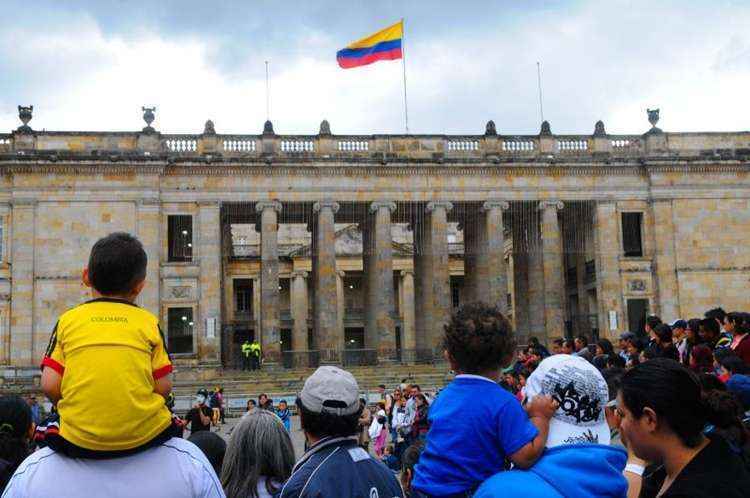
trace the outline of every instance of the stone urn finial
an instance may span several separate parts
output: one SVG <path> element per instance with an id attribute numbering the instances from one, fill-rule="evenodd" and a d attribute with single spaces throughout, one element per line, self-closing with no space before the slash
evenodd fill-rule
<path id="1" fill-rule="evenodd" d="M 148 107 L 142 106 L 143 115 L 143 119 L 147 125 L 147 126 L 143 128 L 143 133 L 152 133 L 156 131 L 151 125 L 155 119 L 155 115 L 156 107 Z"/>
<path id="2" fill-rule="evenodd" d="M 660 109 L 647 109 L 648 120 L 652 127 L 647 133 L 660 133 L 663 131 L 655 125 L 659 122 L 660 114 Z"/>
<path id="3" fill-rule="evenodd" d="M 268 119 L 264 124 L 263 131 L 263 135 L 275 135 L 272 122 Z"/>
<path id="4" fill-rule="evenodd" d="M 18 132 L 30 132 L 33 130 L 27 125 L 33 116 L 33 105 L 29 106 L 23 106 L 19 105 L 18 108 L 19 118 L 23 124 L 23 125 L 18 128 Z"/>
<path id="5" fill-rule="evenodd" d="M 551 130 L 550 123 L 546 120 L 542 122 L 540 131 L 540 135 L 544 136 L 548 136 L 551 135 Z"/>
<path id="6" fill-rule="evenodd" d="M 330 125 L 328 121 L 324 119 L 320 124 L 319 133 L 319 135 L 331 135 L 331 130 Z"/>
<path id="7" fill-rule="evenodd" d="M 214 135 L 216 134 L 215 127 L 213 121 L 209 119 L 205 122 L 203 134 L 206 135 Z"/>
<path id="8" fill-rule="evenodd" d="M 496 126 L 493 120 L 489 120 L 486 124 L 485 133 L 486 136 L 496 136 L 497 134 Z"/>
<path id="9" fill-rule="evenodd" d="M 595 123 L 594 137 L 601 137 L 606 136 L 606 133 L 604 124 L 602 120 L 600 120 Z"/>

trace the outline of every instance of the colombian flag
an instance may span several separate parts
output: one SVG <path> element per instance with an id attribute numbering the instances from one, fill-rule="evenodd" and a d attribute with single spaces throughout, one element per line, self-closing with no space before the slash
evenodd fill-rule
<path id="1" fill-rule="evenodd" d="M 403 19 L 401 21 L 371 35 L 361 39 L 349 45 L 345 48 L 337 52 L 337 59 L 338 63 L 341 68 L 352 68 L 367 65 L 382 60 L 396 60 L 402 58 Z"/>

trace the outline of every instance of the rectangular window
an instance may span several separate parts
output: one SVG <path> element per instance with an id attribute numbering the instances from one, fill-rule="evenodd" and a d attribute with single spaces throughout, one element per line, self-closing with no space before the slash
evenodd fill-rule
<path id="1" fill-rule="evenodd" d="M 238 279 L 234 281 L 235 300 L 236 306 L 236 312 L 241 313 L 247 313 L 252 314 L 253 304 L 253 296 L 252 279 Z"/>
<path id="2" fill-rule="evenodd" d="M 187 262 L 192 261 L 192 216 L 188 215 L 170 215 L 168 218 L 168 262 Z"/>
<path id="3" fill-rule="evenodd" d="M 194 325 L 192 308 L 186 307 L 182 308 L 168 308 L 167 333 L 167 345 L 169 353 L 193 353 L 193 335 Z"/>
<path id="4" fill-rule="evenodd" d="M 642 219 L 643 213 L 637 212 L 627 212 L 622 214 L 622 230 L 624 255 L 627 257 L 643 257 L 642 238 Z"/>

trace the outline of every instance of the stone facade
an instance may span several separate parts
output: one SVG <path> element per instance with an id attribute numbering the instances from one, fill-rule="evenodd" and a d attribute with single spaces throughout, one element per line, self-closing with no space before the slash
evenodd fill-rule
<path id="1" fill-rule="evenodd" d="M 158 315 L 175 358 L 183 364 L 236 366 L 240 342 L 250 336 L 261 340 L 266 362 L 290 366 L 324 362 L 415 361 L 439 353 L 441 329 L 455 304 L 476 299 L 491 302 L 510 314 L 520 335 L 545 338 L 581 332 L 614 338 L 624 330 L 637 328 L 644 312 L 660 314 L 666 320 L 699 316 L 708 308 L 746 309 L 750 269 L 750 249 L 745 242 L 750 219 L 750 133 L 663 133 L 656 129 L 644 135 L 605 135 L 592 135 L 363 136 L 198 135 L 170 135 L 149 131 L 130 133 L 83 133 L 18 131 L 0 136 L 0 245 L 0 363 L 14 368 L 38 365 L 58 315 L 87 297 L 79 278 L 95 239 L 119 229 L 139 235 L 149 256 L 148 281 L 138 303 Z"/>

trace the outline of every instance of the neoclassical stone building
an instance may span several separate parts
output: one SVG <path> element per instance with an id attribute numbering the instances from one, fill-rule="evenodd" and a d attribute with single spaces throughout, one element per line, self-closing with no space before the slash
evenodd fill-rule
<path id="1" fill-rule="evenodd" d="M 94 240 L 117 229 L 132 232 L 142 240 L 149 256 L 148 282 L 139 302 L 160 317 L 170 352 L 182 364 L 236 367 L 241 342 L 250 336 L 261 340 L 266 362 L 289 367 L 328 362 L 416 361 L 436 355 L 443 323 L 457 304 L 478 299 L 496 304 L 510 315 L 520 336 L 548 338 L 580 333 L 610 337 L 641 327 L 645 313 L 659 313 L 664 319 L 689 318 L 719 304 L 730 309 L 748 309 L 750 276 L 750 133 L 665 133 L 654 126 L 644 135 L 609 135 L 599 121 L 592 135 L 553 135 L 546 121 L 537 136 L 500 135 L 491 121 L 482 135 L 333 135 L 325 120 L 316 136 L 280 136 L 267 121 L 261 135 L 221 135 L 207 122 L 203 134 L 165 135 L 151 128 L 152 110 L 144 109 L 148 126 L 139 132 L 40 132 L 29 128 L 30 108 L 19 108 L 24 127 L 0 137 L 0 208 L 2 259 L 0 270 L 0 364 L 25 368 L 38 364 L 58 315 L 87 297 L 79 277 Z"/>

